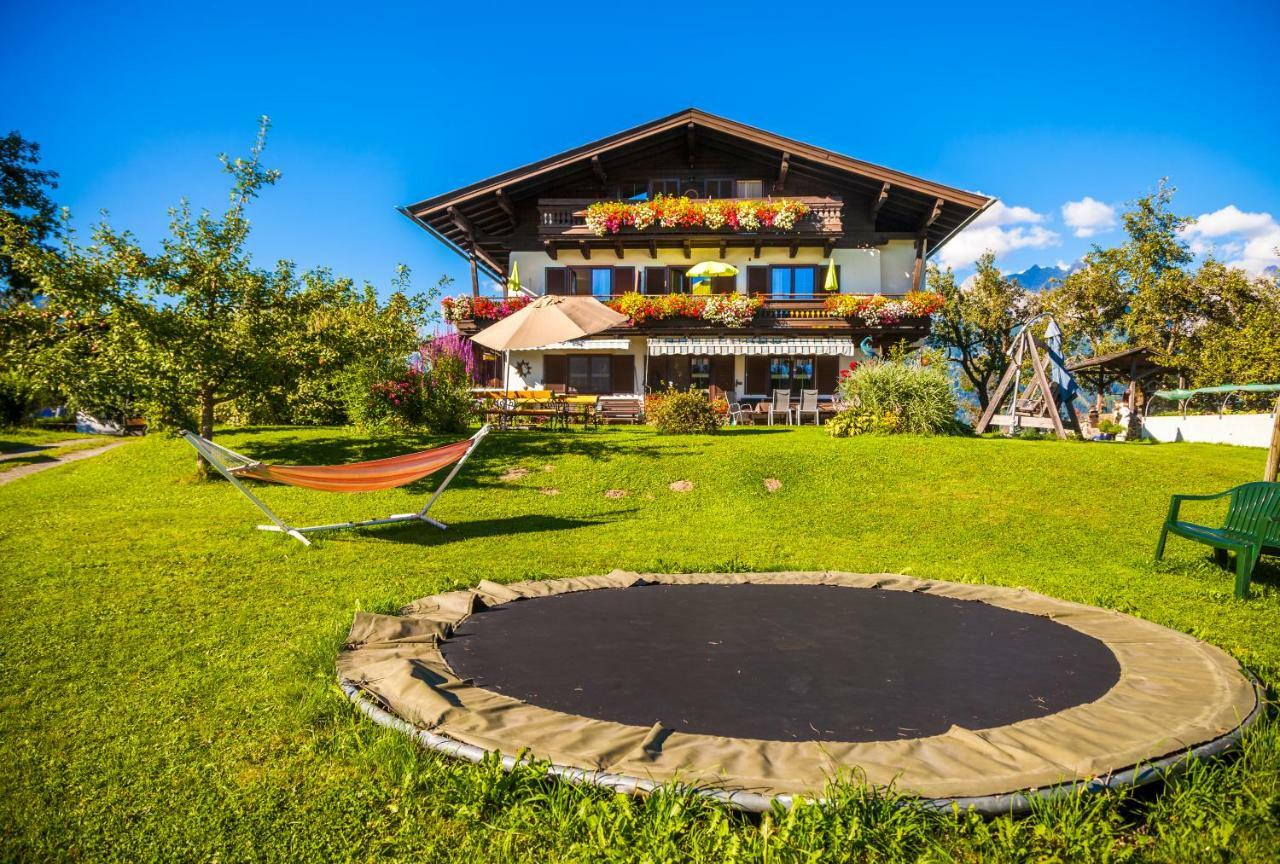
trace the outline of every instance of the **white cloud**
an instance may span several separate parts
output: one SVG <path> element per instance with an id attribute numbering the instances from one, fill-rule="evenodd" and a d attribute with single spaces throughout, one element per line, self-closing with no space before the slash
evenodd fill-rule
<path id="1" fill-rule="evenodd" d="M 1062 206 L 1061 211 L 1065 224 L 1072 229 L 1076 237 L 1084 238 L 1093 236 L 1098 233 L 1113 229 L 1117 223 L 1115 207 L 1087 196 L 1078 201 L 1068 201 Z"/>
<path id="2" fill-rule="evenodd" d="M 1226 263 L 1256 274 L 1263 273 L 1268 267 L 1280 265 L 1280 225 L 1270 213 L 1241 211 L 1233 203 L 1213 212 L 1203 214 L 1183 231 L 1193 253 L 1199 254 L 1213 253 L 1228 259 Z"/>
<path id="3" fill-rule="evenodd" d="M 1060 243 L 1060 235 L 1042 226 L 1046 216 L 1020 205 L 1011 207 L 998 200 L 937 253 L 939 262 L 944 267 L 961 268 L 971 266 L 982 253 L 988 250 L 993 251 L 998 259 L 1012 251 L 1024 248 L 1043 248 Z"/>

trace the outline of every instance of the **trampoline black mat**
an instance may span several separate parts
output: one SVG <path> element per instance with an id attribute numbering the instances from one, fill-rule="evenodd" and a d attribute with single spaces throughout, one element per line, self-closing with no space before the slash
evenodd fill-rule
<path id="1" fill-rule="evenodd" d="M 1047 715 L 1098 699 L 1119 681 L 1120 665 L 1110 649 L 1100 641 L 1050 619 L 978 602 L 914 592 L 861 590 L 813 584 L 675 584 L 575 592 L 505 603 L 469 616 L 442 645 L 443 657 L 457 675 L 485 688 L 542 708 L 646 728 L 656 723 L 681 732 L 781 741 L 873 741 L 938 735 L 953 726 L 980 730 Z"/>

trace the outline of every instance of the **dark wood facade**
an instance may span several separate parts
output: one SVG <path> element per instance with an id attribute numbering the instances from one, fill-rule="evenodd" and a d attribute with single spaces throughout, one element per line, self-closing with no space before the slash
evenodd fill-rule
<path id="1" fill-rule="evenodd" d="M 800 247 L 820 247 L 827 256 L 832 249 L 877 246 L 893 240 L 913 240 L 920 261 L 960 230 L 994 200 L 986 196 L 949 187 L 789 139 L 695 109 L 688 109 L 486 180 L 400 208 L 405 215 L 472 261 L 473 273 L 484 272 L 499 280 L 506 278 L 511 251 L 546 251 L 554 258 L 561 249 L 572 249 L 591 259 L 612 255 L 622 259 L 627 249 L 645 249 L 656 259 L 658 248 L 683 248 L 686 256 L 741 246 L 760 248 L 786 246 L 794 258 Z M 581 224 L 581 211 L 592 201 L 624 199 L 655 192 L 722 198 L 737 197 L 736 181 L 758 181 L 761 195 L 804 199 L 813 209 L 795 231 L 740 234 L 731 232 L 659 230 L 596 237 Z"/>

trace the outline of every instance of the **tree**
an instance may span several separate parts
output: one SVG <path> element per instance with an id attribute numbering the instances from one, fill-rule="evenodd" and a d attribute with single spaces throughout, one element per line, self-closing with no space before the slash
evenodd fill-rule
<path id="1" fill-rule="evenodd" d="M 25 139 L 15 130 L 0 138 L 0 221 L 6 230 L 0 230 L 0 304 L 8 305 L 30 299 L 34 285 L 29 277 L 13 265 L 9 237 L 18 242 L 44 245 L 56 235 L 59 225 L 57 208 L 48 192 L 57 187 L 57 173 L 39 168 L 39 145 Z"/>
<path id="2" fill-rule="evenodd" d="M 1113 249 L 1095 250 L 1094 258 L 1115 282 L 1116 287 L 1125 299 L 1126 309 L 1120 322 L 1131 343 L 1154 351 L 1162 363 L 1173 368 L 1186 368 L 1186 358 L 1181 354 L 1182 342 L 1190 336 L 1201 319 L 1203 308 L 1198 289 L 1187 270 L 1194 257 L 1180 232 L 1194 220 L 1172 213 L 1172 201 L 1175 190 L 1164 177 L 1153 191 L 1133 202 L 1122 217 L 1127 241 Z"/>
<path id="3" fill-rule="evenodd" d="M 1063 332 L 1063 348 L 1069 356 L 1078 358 L 1104 355 L 1122 349 L 1128 339 L 1122 323 L 1129 303 L 1111 265 L 1096 250 L 1085 256 L 1083 266 L 1066 276 L 1062 281 L 1040 295 L 1039 300 L 1040 309 L 1053 315 Z"/>
<path id="4" fill-rule="evenodd" d="M 369 285 L 359 292 L 350 279 L 336 279 L 325 268 L 298 275 L 291 261 L 281 260 L 270 270 L 255 267 L 246 249 L 250 226 L 245 210 L 262 189 L 277 182 L 279 173 L 260 164 L 269 123 L 263 117 L 255 145 L 246 159 L 219 158 L 232 179 L 229 206 L 220 216 L 193 212 L 185 200 L 172 210 L 169 234 L 156 254 L 143 250 L 130 233 L 112 228 L 104 219 L 83 247 L 68 223 L 58 250 L 32 241 L 31 231 L 11 219 L 0 225 L 7 248 L 36 287 L 40 302 L 23 302 L 2 313 L 20 336 L 4 353 L 40 379 L 57 385 L 73 405 L 109 416 L 141 411 L 154 426 L 191 426 L 194 419 L 202 436 L 212 437 L 217 407 L 236 400 L 251 404 L 289 397 L 308 376 L 332 375 L 368 352 L 399 351 L 402 363 L 415 346 L 419 328 L 427 322 L 428 299 L 406 294 L 408 270 L 401 270 L 396 291 L 384 306 Z"/>
<path id="5" fill-rule="evenodd" d="M 1003 276 L 995 264 L 993 252 L 987 251 L 976 261 L 977 271 L 966 285 L 957 285 L 953 270 L 930 265 L 927 277 L 929 289 L 941 294 L 947 302 L 935 316 L 929 344 L 944 351 L 962 372 L 962 383 L 973 392 L 983 410 L 989 405 L 989 390 L 1003 374 L 1009 363 L 1007 352 L 1011 344 L 1013 328 L 1029 309 L 1029 298 L 1025 289 Z"/>
<path id="6" fill-rule="evenodd" d="M 1270 277 L 1253 277 L 1241 270 L 1224 266 L 1210 258 L 1196 274 L 1196 283 L 1216 307 L 1215 313 L 1196 331 L 1191 376 L 1193 386 L 1212 386 L 1230 383 L 1280 383 L 1280 288 Z"/>

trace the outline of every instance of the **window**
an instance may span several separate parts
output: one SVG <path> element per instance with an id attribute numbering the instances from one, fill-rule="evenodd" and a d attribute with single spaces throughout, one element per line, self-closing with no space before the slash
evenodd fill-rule
<path id="1" fill-rule="evenodd" d="M 606 355 L 572 355 L 567 358 L 568 366 L 567 382 L 569 387 L 580 393 L 589 394 L 607 394 L 612 391 L 611 364 L 611 357 Z"/>
<path id="2" fill-rule="evenodd" d="M 618 191 L 618 197 L 622 200 L 643 200 L 647 198 L 649 190 L 647 182 L 642 181 L 638 182 L 623 182 L 619 184 Z"/>
<path id="3" fill-rule="evenodd" d="M 697 389 L 706 389 L 710 386 L 711 372 L 711 358 L 707 356 L 692 356 L 690 360 L 690 384 Z"/>
<path id="4" fill-rule="evenodd" d="M 815 358 L 811 355 L 805 356 L 776 356 L 770 357 L 769 369 L 770 385 L 770 394 L 774 390 L 786 390 L 797 397 L 802 389 L 816 389 L 815 378 Z"/>
<path id="5" fill-rule="evenodd" d="M 715 178 L 704 181 L 704 187 L 706 198 L 732 198 L 735 194 L 735 181 L 731 179 L 721 178 Z"/>
<path id="6" fill-rule="evenodd" d="M 668 195 L 675 196 L 680 194 L 680 180 L 673 178 L 661 178 L 651 180 L 649 184 L 649 198 L 659 195 Z"/>
<path id="7" fill-rule="evenodd" d="M 613 268 L 572 268 L 573 279 L 572 294 L 579 295 L 590 295 L 598 298 L 607 297 L 613 293 Z"/>
<path id="8" fill-rule="evenodd" d="M 790 297 L 813 297 L 816 280 L 816 268 L 809 266 L 791 267 L 772 267 L 770 273 L 770 293 L 775 296 Z"/>
<path id="9" fill-rule="evenodd" d="M 740 198 L 758 198 L 763 197 L 763 180 L 740 180 L 736 182 L 735 197 Z"/>

